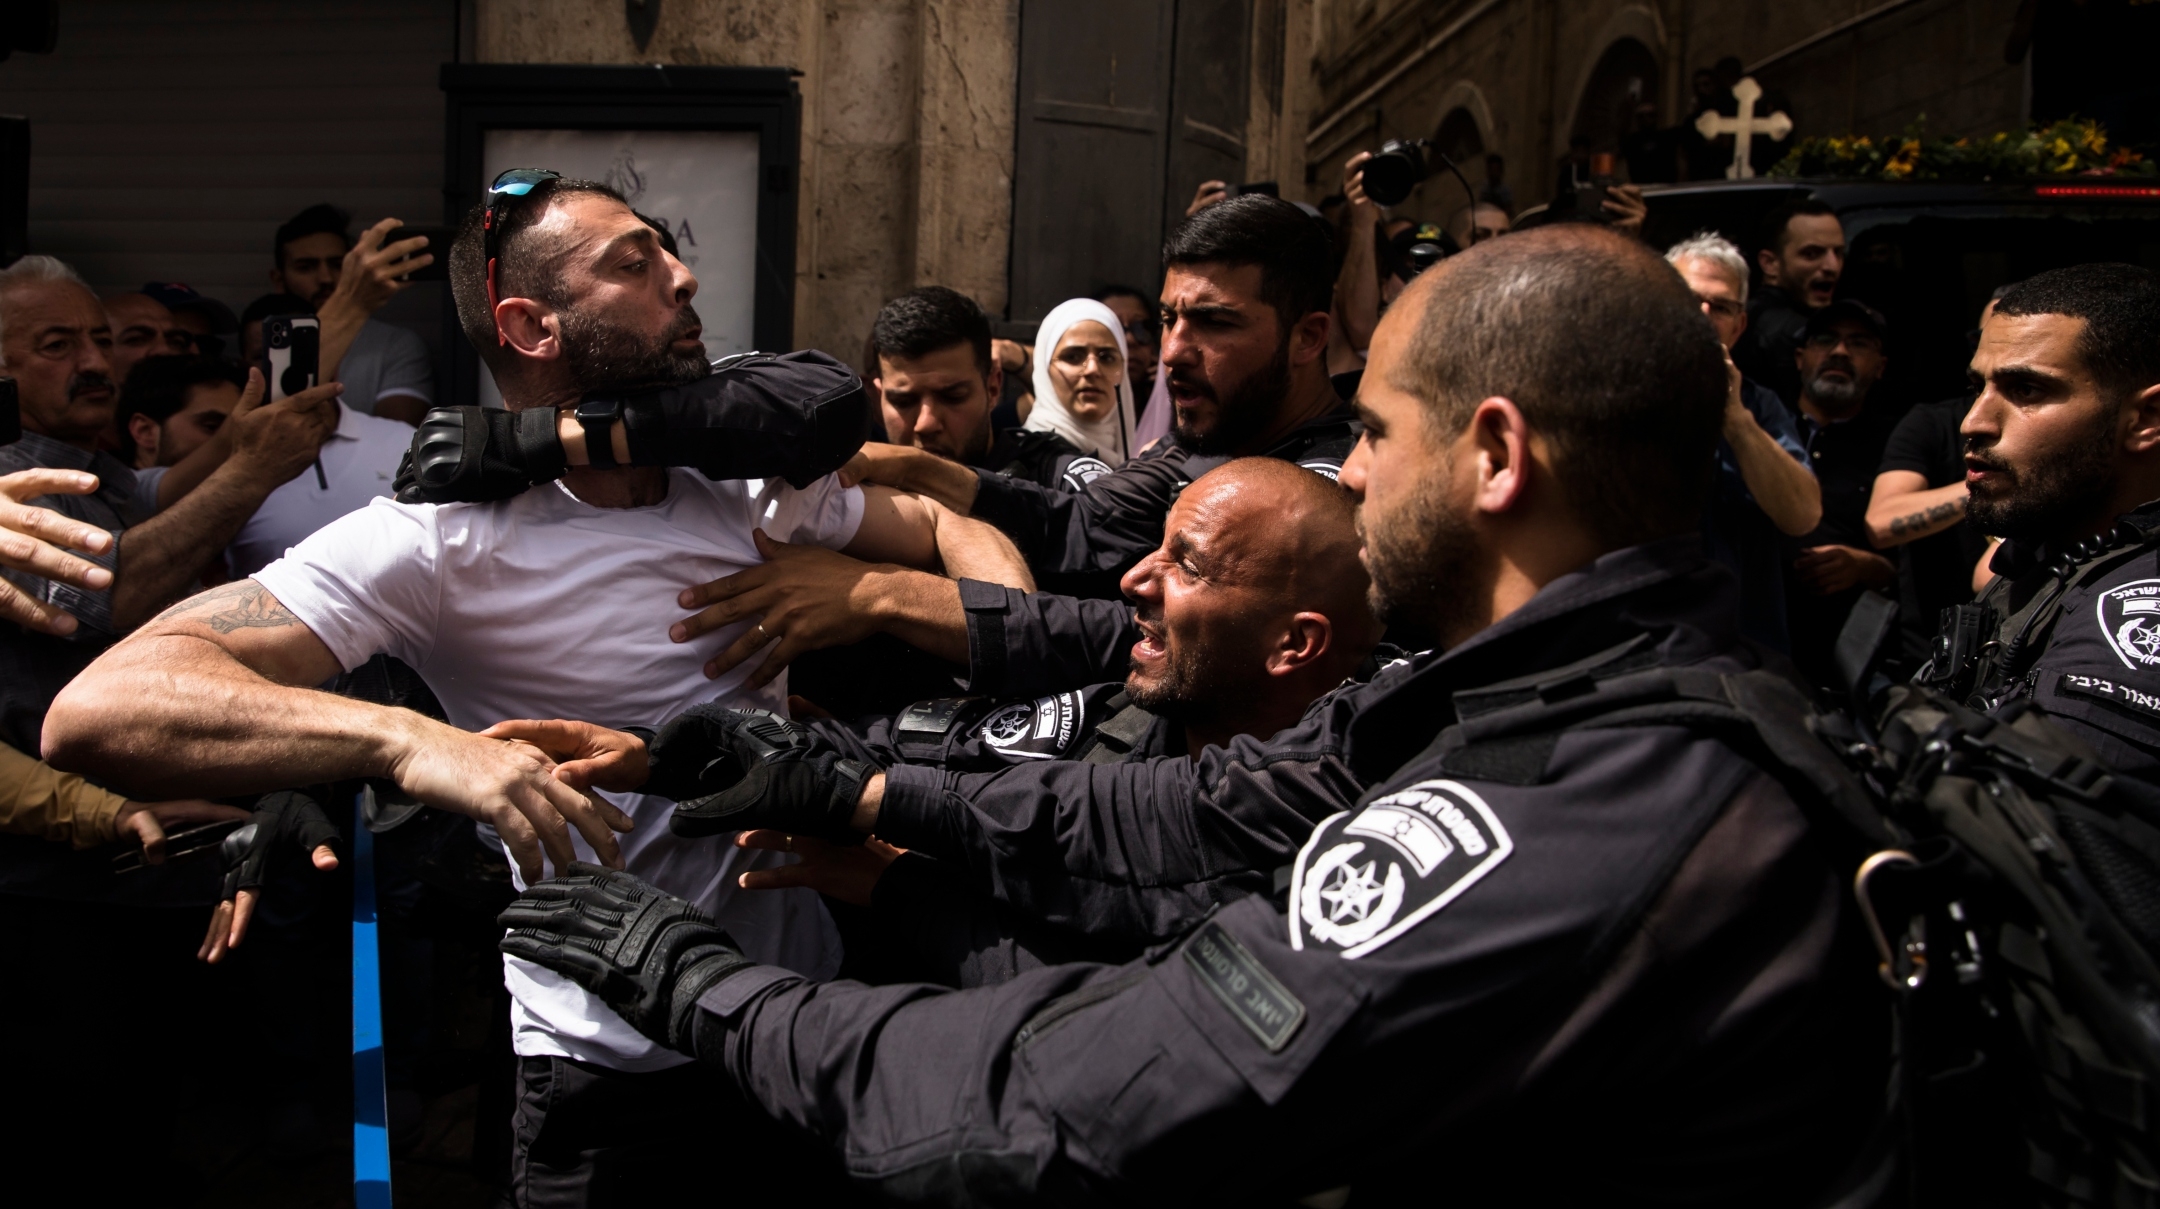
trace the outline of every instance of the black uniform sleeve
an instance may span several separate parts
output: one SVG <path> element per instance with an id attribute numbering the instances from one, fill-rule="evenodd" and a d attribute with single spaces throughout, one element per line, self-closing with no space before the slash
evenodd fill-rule
<path id="1" fill-rule="evenodd" d="M 857 1180 L 903 1202 L 950 1204 L 1281 1204 L 1351 1185 L 1381 1204 L 1429 1198 L 1440 1168 L 1428 1139 L 1446 1140 L 1448 1189 L 1470 1203 L 1587 1203 L 1623 1187 L 1654 1203 L 1763 1203 L 1799 1195 L 1844 1166 L 1887 1077 L 1880 997 L 1863 960 L 1835 945 L 1848 898 L 1798 809 L 1772 780 L 1687 735 L 1601 732 L 1562 746 L 1557 783 L 1517 787 L 1422 781 L 1396 812 L 1442 793 L 1455 843 L 1392 847 L 1388 822 L 1354 833 L 1338 819 L 1299 862 L 1314 891 L 1284 910 L 1257 896 L 1234 903 L 1147 957 L 1121 966 L 1062 964 L 973 991 L 813 982 L 764 966 L 722 981 L 701 999 L 694 1048 L 766 1112 L 827 1142 Z M 1389 931 L 1322 940 L 1312 924 L 1369 918 Z M 1557 1145 L 1577 1162 L 1551 1163 Z"/>
<path id="2" fill-rule="evenodd" d="M 1265 743 L 1241 736 L 1228 749 L 1209 747 L 1197 757 L 1114 764 L 1043 760 L 991 774 L 961 774 L 902 766 L 888 771 L 876 831 L 882 839 L 948 862 L 974 890 L 1011 905 L 1030 918 L 1082 934 L 1148 944 L 1179 935 L 1225 901 L 1270 889 L 1273 872 L 1290 861 L 1318 821 L 1355 803 L 1365 788 L 1341 757 L 1339 721 L 1353 687 L 1323 699 L 1299 726 Z"/>
<path id="3" fill-rule="evenodd" d="M 922 986 L 817 985 L 766 967 L 726 981 L 703 999 L 696 1044 L 700 1059 L 722 1066 L 764 1110 L 835 1145 L 852 1177 L 901 1202 L 958 1205 L 998 1203 L 1111 1204 L 1276 1203 L 1286 1180 L 1304 1195 L 1348 1183 L 1345 1152 L 1307 1143 L 1351 1126 L 1310 1113 L 1294 1125 L 1274 1108 L 1358 1009 L 1356 985 L 1319 961 L 1284 963 L 1279 916 L 1257 902 L 1250 918 L 1209 925 L 1188 945 L 1258 970 L 1300 1011 L 1297 1026 L 1277 1052 L 1242 1027 L 1183 948 L 1124 966 L 1065 964 L 1032 970 L 1000 985 L 955 993 Z M 1427 1047 L 1458 1054 L 1481 1047 Z"/>
<path id="4" fill-rule="evenodd" d="M 1140 457 L 1094 479 L 1081 491 L 1058 490 L 993 472 L 978 472 L 979 489 L 970 514 L 1001 529 L 1017 543 L 1038 575 L 1124 570 L 1161 544 L 1165 517 L 1183 478 L 1181 456 Z"/>
<path id="5" fill-rule="evenodd" d="M 1123 678 L 1128 667 L 1130 647 L 1140 636 L 1131 604 L 1121 601 L 1082 599 L 1043 593 L 1029 593 L 992 583 L 962 579 L 959 588 L 967 619 L 970 665 L 968 687 L 973 692 L 1002 696 L 1036 696 Z"/>
<path id="6" fill-rule="evenodd" d="M 832 719 L 803 720 L 799 723 L 809 729 L 819 742 L 849 758 L 868 762 L 883 768 L 901 762 L 894 735 L 894 719 L 889 717 L 873 717 L 851 721 Z"/>

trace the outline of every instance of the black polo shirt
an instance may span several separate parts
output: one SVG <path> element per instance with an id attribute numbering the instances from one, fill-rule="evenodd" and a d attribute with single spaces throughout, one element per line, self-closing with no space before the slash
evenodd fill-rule
<path id="1" fill-rule="evenodd" d="M 1841 545 L 1874 552 L 1864 523 L 1870 495 L 1889 438 L 1902 414 L 1898 409 L 1870 401 L 1851 420 L 1821 424 L 1803 412 L 1798 416 L 1801 439 L 1822 492 L 1823 518 L 1814 531 L 1792 543 L 1789 558 L 1806 549 L 1824 545 Z M 1798 574 L 1787 576 L 1789 625 L 1794 662 L 1817 684 L 1830 683 L 1835 676 L 1831 653 L 1838 633 L 1862 589 L 1856 587 L 1823 597 L 1812 593 Z"/>

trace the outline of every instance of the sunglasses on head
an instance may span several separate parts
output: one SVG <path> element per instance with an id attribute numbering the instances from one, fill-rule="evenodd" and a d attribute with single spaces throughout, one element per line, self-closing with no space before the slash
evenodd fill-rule
<path id="1" fill-rule="evenodd" d="M 562 179 L 560 172 L 542 169 L 514 168 L 501 172 L 487 188 L 483 218 L 483 234 L 487 289 L 491 306 L 500 299 L 497 287 L 497 264 L 503 225 L 513 203 L 529 194 L 537 187 L 549 181 Z M 498 331 L 498 339 L 506 341 Z"/>

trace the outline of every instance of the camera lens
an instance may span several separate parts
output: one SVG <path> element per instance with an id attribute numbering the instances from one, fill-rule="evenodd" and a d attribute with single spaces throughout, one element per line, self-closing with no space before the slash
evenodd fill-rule
<path id="1" fill-rule="evenodd" d="M 1363 167 L 1363 187 L 1368 198 L 1381 205 L 1392 206 L 1402 203 L 1427 174 L 1424 159 L 1417 145 L 1390 140 Z"/>

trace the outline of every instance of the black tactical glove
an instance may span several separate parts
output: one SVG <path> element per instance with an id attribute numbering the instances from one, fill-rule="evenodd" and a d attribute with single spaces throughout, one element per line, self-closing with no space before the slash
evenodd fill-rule
<path id="1" fill-rule="evenodd" d="M 663 726 L 649 746 L 650 777 L 640 791 L 676 800 L 679 804 L 669 823 L 675 835 L 694 837 L 768 828 L 820 838 L 835 844 L 857 844 L 862 837 L 850 824 L 865 782 L 877 769 L 817 745 L 810 731 L 770 711 L 728 709 L 709 704 L 692 708 Z"/>
<path id="2" fill-rule="evenodd" d="M 717 922 L 688 902 L 664 893 L 630 875 L 583 863 L 570 863 L 561 876 L 533 885 L 497 918 L 509 932 L 499 944 L 503 952 L 558 972 L 596 995 L 645 1036 L 680 1053 L 692 1054 L 697 999 L 716 982 L 753 965 Z"/>
<path id="3" fill-rule="evenodd" d="M 692 383 L 632 394 L 587 396 L 587 402 L 619 400 L 631 465 L 693 466 L 712 480 L 779 477 L 798 489 L 845 466 L 866 441 L 873 412 L 861 380 L 842 363 L 813 349 L 780 354 L 744 353 L 714 362 L 712 375 Z"/>
<path id="4" fill-rule="evenodd" d="M 240 890 L 258 890 L 268 878 L 271 862 L 298 858 L 305 863 L 316 847 L 326 844 L 339 851 L 342 846 L 342 835 L 317 799 L 302 791 L 289 790 L 270 793 L 259 799 L 249 822 L 234 830 L 222 840 L 220 851 L 226 870 L 221 899 L 234 900 Z"/>
<path id="5" fill-rule="evenodd" d="M 557 427 L 556 409 L 536 408 L 514 413 L 502 409 L 465 406 L 432 408 L 426 415 L 401 463 L 394 485 L 398 501 L 408 503 L 484 502 L 515 497 L 536 484 L 558 479 L 568 467 Z"/>
<path id="6" fill-rule="evenodd" d="M 823 353 L 807 350 L 784 354 L 746 353 L 714 362 L 710 375 L 688 384 L 633 392 L 594 392 L 584 402 L 617 404 L 632 466 L 691 466 L 713 480 L 780 477 L 799 489 L 847 464 L 867 438 L 872 410 L 862 383 L 850 369 Z M 513 422 L 507 413 L 473 407 L 437 408 L 429 413 L 397 482 L 398 500 L 409 503 L 441 503 L 509 498 L 563 473 L 563 455 L 552 410 L 526 411 Z"/>

